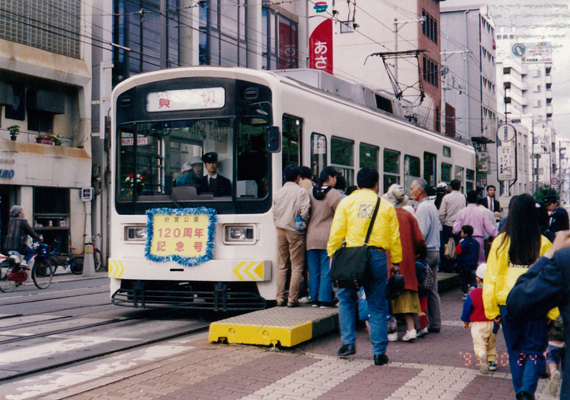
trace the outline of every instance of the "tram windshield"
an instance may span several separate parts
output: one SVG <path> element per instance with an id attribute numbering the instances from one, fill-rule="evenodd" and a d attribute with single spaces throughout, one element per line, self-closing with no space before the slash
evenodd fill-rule
<path id="1" fill-rule="evenodd" d="M 221 118 L 131 123 L 120 126 L 118 130 L 118 160 L 116 192 L 119 202 L 146 201 L 156 202 L 187 201 L 224 201 L 256 199 L 263 199 L 268 195 L 269 181 L 269 155 L 267 151 L 266 138 L 267 120 L 256 117 L 241 117 L 239 118 Z"/>

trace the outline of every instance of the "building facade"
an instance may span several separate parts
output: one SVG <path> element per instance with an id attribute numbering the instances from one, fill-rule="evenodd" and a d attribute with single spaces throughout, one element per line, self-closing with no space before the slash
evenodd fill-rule
<path id="1" fill-rule="evenodd" d="M 488 6 L 476 6 L 474 7 L 442 7 L 441 12 L 442 30 L 446 33 L 442 34 L 443 96 L 442 107 L 445 111 L 443 126 L 446 134 L 463 138 L 472 142 L 477 150 L 481 168 L 478 174 L 478 187 L 484 187 L 488 185 L 500 186 L 497 177 L 497 160 L 496 133 L 499 120 L 497 109 L 497 94 L 495 46 L 494 40 L 495 32 L 495 23 Z"/>
<path id="2" fill-rule="evenodd" d="M 22 204 L 27 219 L 37 232 L 43 234 L 47 243 L 59 242 L 58 248 L 66 253 L 70 244 L 83 251 L 83 234 L 91 231 L 89 215 L 91 205 L 80 200 L 81 188 L 91 186 L 91 65 L 91 4 L 89 0 L 54 0 L 38 2 L 24 2 L 16 0 L 4 0 L 0 13 L 0 140 L 0 194 L 1 198 L 0 235 L 6 233 L 10 207 L 15 204 Z M 61 145 L 37 143 L 53 134 L 59 137 Z M 16 128 L 20 133 L 10 141 L 10 131 Z"/>
<path id="3" fill-rule="evenodd" d="M 503 86 L 504 92 L 504 97 L 497 97 L 497 108 L 504 108 L 508 120 L 513 122 L 522 124 L 529 132 L 529 149 L 532 162 L 528 191 L 534 191 L 538 187 L 551 185 L 552 179 L 558 176 L 558 160 L 556 147 L 556 133 L 552 126 L 553 105 L 552 86 L 552 49 L 549 42 L 524 42 L 518 38 L 516 28 L 506 28 L 502 27 L 496 32 L 497 54 L 497 82 Z"/>

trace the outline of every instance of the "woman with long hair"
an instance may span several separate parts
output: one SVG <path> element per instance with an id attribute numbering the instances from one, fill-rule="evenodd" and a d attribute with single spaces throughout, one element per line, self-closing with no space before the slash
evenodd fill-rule
<path id="1" fill-rule="evenodd" d="M 541 235 L 535 202 L 531 195 L 524 194 L 518 196 L 513 202 L 502 233 L 493 241 L 487 262 L 483 288 L 483 300 L 486 317 L 502 323 L 504 336 L 507 348 L 513 383 L 517 399 L 533 399 L 541 373 L 545 368 L 544 353 L 548 344 L 547 317 L 527 322 L 522 322 L 509 317 L 506 310 L 506 299 L 519 276 L 523 275 L 538 258 L 549 250 L 552 244 L 547 238 Z M 552 319 L 556 318 L 558 310 L 554 309 L 547 316 Z"/>
<path id="2" fill-rule="evenodd" d="M 330 260 L 326 250 L 333 219 L 337 206 L 344 196 L 338 191 L 334 189 L 339 173 L 334 167 L 325 167 L 321 172 L 316 184 L 309 193 L 311 205 L 311 218 L 307 228 L 306 242 L 309 276 L 309 293 L 313 306 L 332 307 L 332 285 L 330 277 Z"/>

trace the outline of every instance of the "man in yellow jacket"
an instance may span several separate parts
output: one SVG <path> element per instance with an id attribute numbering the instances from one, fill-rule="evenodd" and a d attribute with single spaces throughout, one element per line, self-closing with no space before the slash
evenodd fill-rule
<path id="1" fill-rule="evenodd" d="M 386 313 L 387 304 L 385 296 L 387 275 L 387 264 L 386 251 L 390 251 L 391 260 L 393 264 L 390 271 L 393 275 L 398 272 L 398 265 L 402 259 L 402 251 L 399 233 L 399 225 L 393 205 L 387 201 L 381 201 L 368 244 L 369 248 L 369 276 L 364 286 L 370 314 L 370 336 L 373 347 L 375 365 L 385 365 L 388 361 L 386 350 L 388 343 Z M 333 258 L 336 251 L 341 248 L 344 240 L 347 247 L 358 247 L 363 245 L 378 197 L 379 174 L 376 170 L 367 167 L 360 170 L 357 175 L 357 182 L 359 189 L 341 201 L 337 207 L 331 229 L 327 250 L 329 257 Z M 355 354 L 356 326 L 356 305 L 358 301 L 358 294 L 356 289 L 348 288 L 341 288 L 338 294 L 339 302 L 339 317 L 342 345 L 338 352 L 339 357 Z"/>

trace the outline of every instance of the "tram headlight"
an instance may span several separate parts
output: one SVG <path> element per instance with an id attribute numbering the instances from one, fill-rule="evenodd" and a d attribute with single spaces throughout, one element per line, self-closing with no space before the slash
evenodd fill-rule
<path id="1" fill-rule="evenodd" d="M 237 244 L 250 244 L 256 241 L 255 229 L 254 225 L 249 224 L 247 225 L 224 225 L 224 243 Z"/>
<path id="2" fill-rule="evenodd" d="M 125 229 L 125 240 L 128 241 L 146 241 L 147 235 L 147 230 L 146 226 L 127 226 Z"/>

